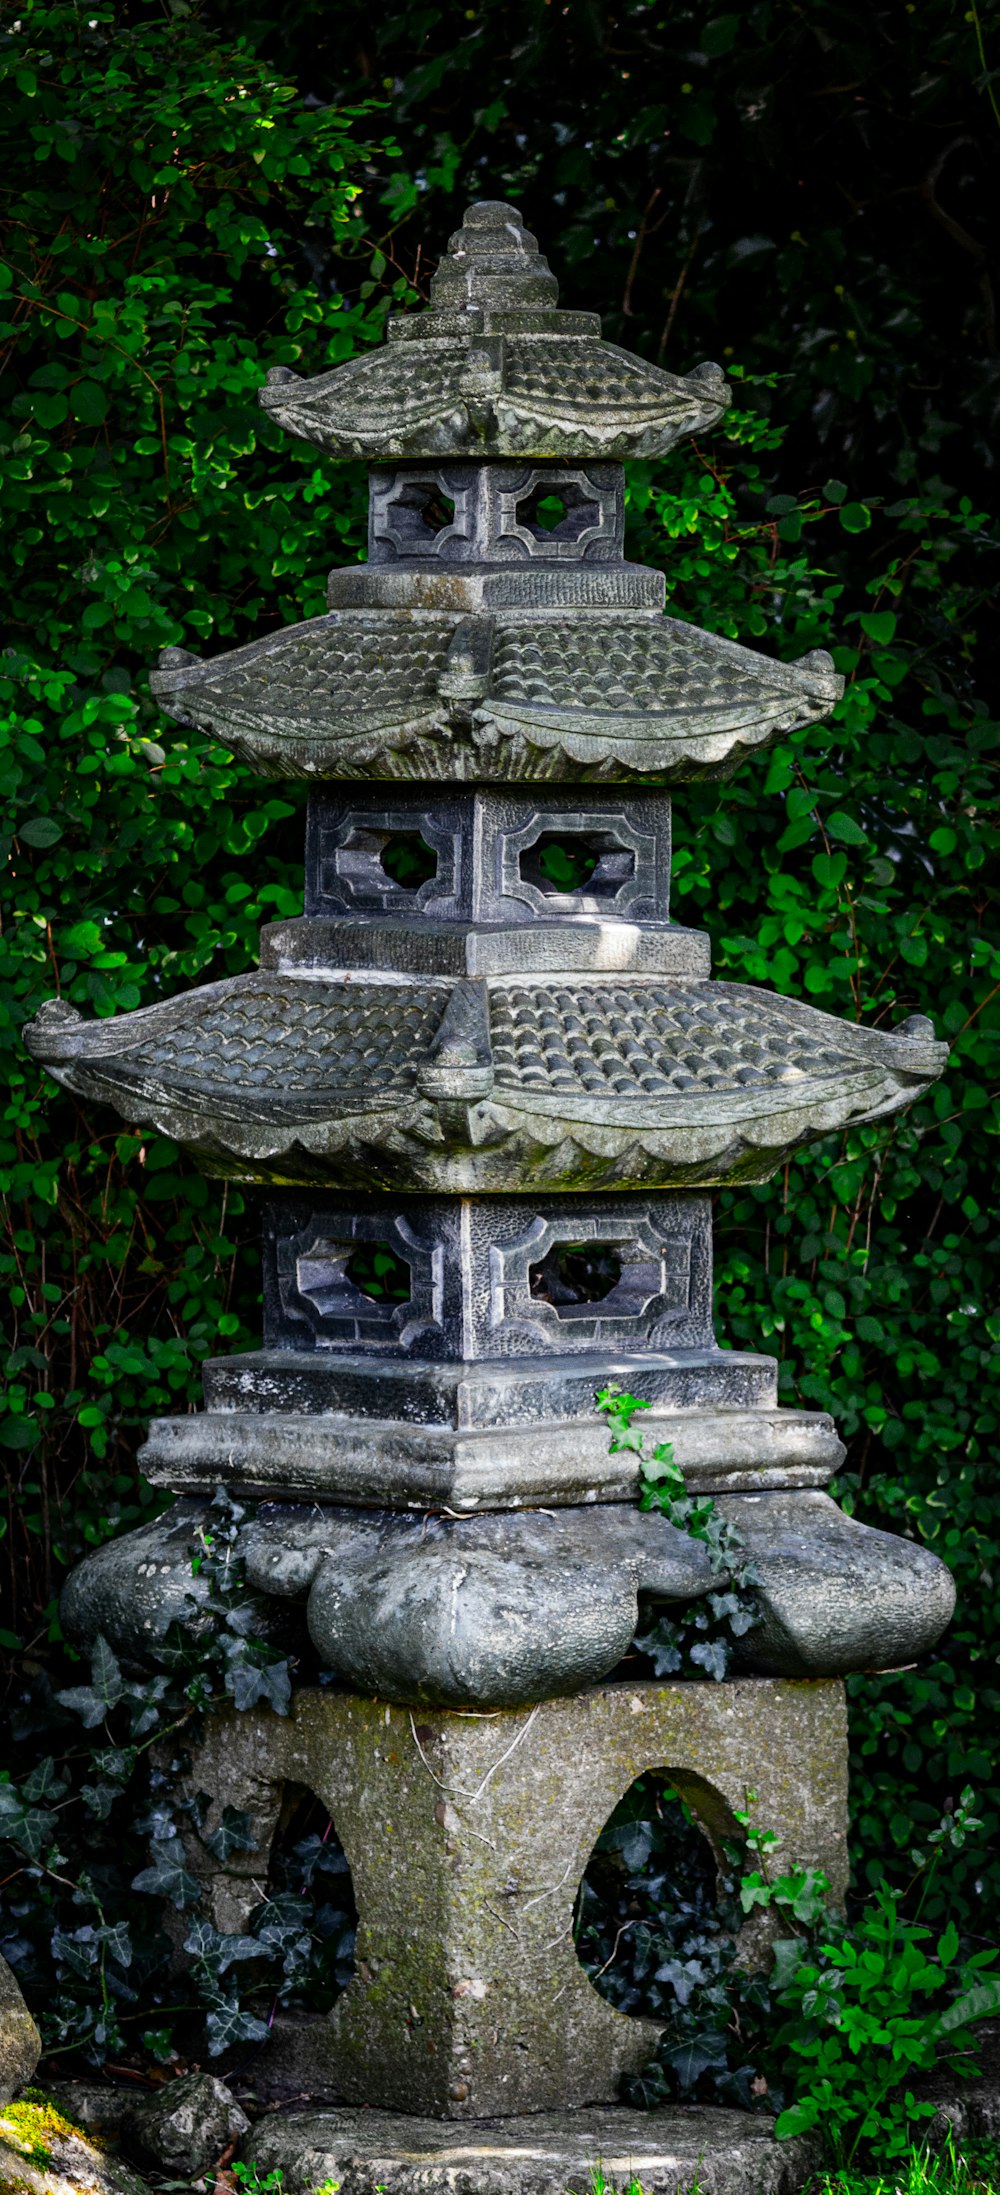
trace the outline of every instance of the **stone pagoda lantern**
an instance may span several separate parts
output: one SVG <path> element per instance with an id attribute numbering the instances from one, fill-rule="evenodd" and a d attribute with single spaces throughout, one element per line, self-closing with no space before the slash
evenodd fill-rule
<path id="1" fill-rule="evenodd" d="M 325 1797 L 352 1867 L 360 1917 L 357 1973 L 332 2014 L 311 2029 L 314 2077 L 345 2100 L 447 2121 L 611 2103 L 622 2072 L 648 2057 L 656 2030 L 611 2011 L 577 1963 L 569 1926 L 576 1889 L 599 1829 L 637 1772 L 662 1766 L 718 1837 L 753 1783 L 787 1854 L 845 1883 L 843 1672 L 908 1662 L 935 1643 L 952 1612 L 951 1574 L 927 1550 L 846 1519 L 823 1490 L 844 1451 L 826 1415 L 778 1408 L 775 1361 L 717 1347 L 712 1322 L 712 1189 L 762 1181 L 807 1142 L 906 1105 L 940 1074 L 947 1053 L 921 1015 L 887 1032 L 710 973 L 708 936 L 669 921 L 671 787 L 727 776 L 794 727 L 828 716 L 842 685 L 822 650 L 790 666 L 663 615 L 665 578 L 623 555 L 623 459 L 656 457 L 722 418 L 730 393 L 714 364 L 679 379 L 602 341 L 595 315 L 557 310 L 555 280 L 513 207 L 473 204 L 434 278 L 430 310 L 390 321 L 386 347 L 308 381 L 276 368 L 260 396 L 271 417 L 330 456 L 370 463 L 369 562 L 332 571 L 327 614 L 208 661 L 168 648 L 152 684 L 165 708 L 268 776 L 310 778 L 303 917 L 263 928 L 259 970 L 96 1024 L 51 1001 L 28 1031 L 30 1050 L 65 1085 L 177 1140 L 209 1173 L 262 1187 L 265 1348 L 206 1365 L 204 1412 L 154 1423 L 139 1459 L 148 1478 L 180 1497 L 164 1517 L 87 1557 L 66 1586 L 66 1624 L 141 1661 L 200 1598 L 190 1548 L 218 1484 L 255 1504 L 242 1535 L 248 1577 L 263 1596 L 304 1605 L 316 1656 L 341 1683 L 298 1692 L 287 1723 L 265 1713 L 219 1718 L 197 1767 L 200 1788 L 251 1805 L 265 1846 L 287 1776 Z M 636 1456 L 609 1450 L 593 1397 L 611 1379 L 647 1400 L 647 1439 L 669 1439 L 690 1491 L 710 1491 L 753 1555 L 761 1620 L 742 1642 L 740 1675 L 720 1685 L 614 1678 L 647 1606 L 694 1599 L 714 1585 L 703 1546 L 639 1507 Z M 206 1848 L 197 1863 L 230 1928 L 260 1895 L 261 1851 L 218 1876 Z M 338 2113 L 324 2153 L 343 2171 L 357 2117 Z M 392 2191 L 392 2134 L 379 2118 L 383 2181 Z"/>

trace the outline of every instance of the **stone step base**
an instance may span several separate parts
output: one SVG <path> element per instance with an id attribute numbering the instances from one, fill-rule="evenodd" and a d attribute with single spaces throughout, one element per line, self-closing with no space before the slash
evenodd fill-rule
<path id="1" fill-rule="evenodd" d="M 246 2142 L 243 2154 L 262 2174 L 279 2169 L 287 2195 L 308 2195 L 331 2179 L 344 2195 L 587 2195 L 599 2170 L 621 2195 L 637 2180 L 645 2195 L 688 2195 L 695 2185 L 703 2195 L 794 2195 L 818 2165 L 817 2148 L 811 2140 L 774 2141 L 772 2119 L 740 2111 L 696 2106 L 648 2113 L 613 2106 L 456 2125 L 369 2110 L 311 2110 L 263 2118 Z"/>

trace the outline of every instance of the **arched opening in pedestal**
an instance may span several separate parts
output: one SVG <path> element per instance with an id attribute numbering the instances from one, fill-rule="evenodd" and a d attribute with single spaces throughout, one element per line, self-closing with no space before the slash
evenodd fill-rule
<path id="1" fill-rule="evenodd" d="M 622 2014 L 660 2022 L 663 2032 L 657 2060 L 636 2079 L 636 2099 L 646 2103 L 696 2097 L 699 2101 L 752 2100 L 753 2066 L 740 2067 L 738 2040 L 729 2033 L 728 1979 L 733 1971 L 742 1917 L 737 1892 L 739 1828 L 721 1795 L 702 1777 L 660 1769 L 636 1777 L 607 1821 L 588 1861 L 574 1907 L 574 1941 L 579 1959 L 598 1992 Z"/>
<path id="2" fill-rule="evenodd" d="M 300 2013 L 327 2013 L 354 1975 L 358 1914 L 349 1864 L 326 1805 L 307 1787 L 290 1781 L 283 1786 L 281 1808 L 270 1851 L 264 1908 L 255 1915 L 253 1932 L 279 1956 L 283 1969 L 280 1993 L 284 2007 Z"/>

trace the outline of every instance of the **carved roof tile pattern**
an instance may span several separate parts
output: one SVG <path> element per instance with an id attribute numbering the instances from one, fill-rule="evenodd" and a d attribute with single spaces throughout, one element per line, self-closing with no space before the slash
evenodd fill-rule
<path id="1" fill-rule="evenodd" d="M 523 1090 L 632 1099 L 769 1089 L 839 1076 L 856 1064 L 833 1023 L 830 1035 L 798 1030 L 761 1011 L 761 1000 L 749 994 L 735 998 L 717 985 L 709 992 L 678 993 L 677 985 L 649 986 L 641 992 L 614 985 L 559 985 L 494 989 L 491 1002 L 491 1043 L 499 1084 L 515 1081 Z"/>
<path id="2" fill-rule="evenodd" d="M 919 1026 L 903 1035 L 842 1024 L 812 1007 L 737 985 L 626 979 L 571 982 L 494 981 L 489 987 L 489 1043 L 473 1064 L 464 1103 L 461 1065 L 452 1070 L 439 1105 L 434 1075 L 449 1043 L 446 1010 L 456 993 L 450 984 L 304 978 L 261 971 L 115 1020 L 87 1024 L 65 1005 L 45 1007 L 26 1035 L 31 1052 L 71 1088 L 113 1103 L 130 1123 L 157 1126 L 194 1150 L 206 1165 L 247 1179 L 320 1180 L 358 1185 L 386 1166 L 399 1186 L 418 1189 L 580 1187 L 581 1151 L 599 1159 L 606 1180 L 627 1163 L 631 1178 L 661 1185 L 766 1178 L 789 1149 L 851 1121 L 895 1109 L 936 1076 L 947 1053 Z"/>
<path id="3" fill-rule="evenodd" d="M 822 651 L 790 666 L 675 619 L 610 616 L 460 619 L 444 613 L 335 611 L 205 663 L 178 650 L 166 651 L 152 686 L 178 720 L 211 732 L 260 771 L 283 776 L 480 779 L 580 777 L 581 773 L 664 781 L 729 774 L 746 752 L 828 712 L 843 686 Z M 477 697 L 449 691 L 450 649 L 468 644 L 472 628 L 485 663 Z"/>
<path id="4" fill-rule="evenodd" d="M 64 1030 L 71 1049 L 91 1058 L 106 1081 L 121 1084 L 124 1104 L 127 1090 L 154 1088 L 196 1095 L 212 1103 L 282 1114 L 316 1104 L 327 1110 L 333 1100 L 370 1106 L 390 1104 L 397 1095 L 413 1088 L 419 1066 L 428 1056 L 450 996 L 446 986 L 367 983 L 362 978 L 324 981 L 252 975 L 194 990 L 180 999 L 99 1024 L 72 1023 L 68 1016 L 49 1017 L 46 1026 L 55 1032 L 55 1047 L 44 1054 L 58 1074 Z"/>
<path id="5" fill-rule="evenodd" d="M 398 343 L 309 380 L 276 369 L 260 393 L 261 403 L 283 428 L 332 456 L 375 460 L 573 456 L 613 460 L 664 455 L 686 436 L 711 429 L 724 414 L 731 396 L 718 368 L 705 367 L 687 378 L 678 377 L 598 339 L 547 334 Z"/>

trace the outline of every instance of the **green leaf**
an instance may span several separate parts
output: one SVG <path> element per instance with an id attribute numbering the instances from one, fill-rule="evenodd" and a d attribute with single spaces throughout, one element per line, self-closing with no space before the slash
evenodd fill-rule
<path id="1" fill-rule="evenodd" d="M 236 1809 L 228 1804 L 224 1808 L 220 1826 L 204 1840 L 209 1850 L 223 1863 L 235 1852 L 257 1850 L 257 1840 L 252 1831 L 252 1817 L 249 1811 Z"/>
<path id="2" fill-rule="evenodd" d="M 206 2018 L 205 2027 L 210 2055 L 219 2056 L 239 2043 L 268 2041 L 270 2034 L 268 2021 L 241 2008 L 235 1999 L 224 2001 L 220 2007 L 212 2010 Z"/>
<path id="3" fill-rule="evenodd" d="M 104 1722 L 107 1709 L 104 1700 L 89 1685 L 61 1690 L 55 1696 L 59 1704 L 80 1717 L 86 1729 L 94 1729 Z"/>
<path id="4" fill-rule="evenodd" d="M 18 827 L 18 837 L 30 846 L 40 849 L 45 849 L 57 843 L 63 836 L 62 826 L 52 817 L 42 815 L 31 817 Z"/>
<path id="5" fill-rule="evenodd" d="M 890 612 L 865 612 L 860 615 L 859 622 L 863 631 L 880 646 L 887 646 L 893 639 L 897 626 L 897 616 Z"/>
<path id="6" fill-rule="evenodd" d="M 841 853 L 830 855 L 821 853 L 813 857 L 811 865 L 812 873 L 817 882 L 825 889 L 835 889 L 843 879 L 847 868 L 847 856 Z"/>
<path id="7" fill-rule="evenodd" d="M 727 14 L 710 20 L 701 31 L 700 45 L 702 52 L 713 58 L 731 52 L 740 27 L 740 17 L 734 14 Z"/>
<path id="8" fill-rule="evenodd" d="M 1000 2012 L 1000 1975 L 983 1983 L 959 1997 L 938 2016 L 935 2025 L 936 2033 L 941 2036 L 955 2032 L 977 2021 L 992 2017 Z"/>
<path id="9" fill-rule="evenodd" d="M 94 426 L 102 424 L 107 416 L 108 407 L 106 392 L 98 383 L 90 380 L 81 380 L 70 390 L 70 403 L 74 416 L 82 423 Z"/>
<path id="10" fill-rule="evenodd" d="M 850 534 L 857 534 L 869 528 L 871 524 L 871 510 L 865 505 L 855 502 L 842 504 L 838 514 L 841 527 Z"/>
<path id="11" fill-rule="evenodd" d="M 97 924 L 91 921 L 80 921 L 71 925 L 58 939 L 63 955 L 75 958 L 89 958 L 103 948 L 104 934 Z"/>
<path id="12" fill-rule="evenodd" d="M 154 1843 L 152 1864 L 132 1877 L 131 1889 L 167 1900 L 180 1912 L 195 1907 L 200 1903 L 201 1893 L 199 1883 L 185 1866 L 180 1838 Z"/>
<path id="13" fill-rule="evenodd" d="M 116 1705 L 121 1698 L 124 1690 L 124 1682 L 118 1661 L 106 1639 L 99 1634 L 92 1649 L 91 1664 L 91 1679 L 94 1692 L 108 1709 Z"/>
<path id="14" fill-rule="evenodd" d="M 818 2125 L 820 2117 L 820 2106 L 815 2098 L 807 2096 L 783 2110 L 777 2117 L 774 2127 L 775 2138 L 779 2141 L 791 2139 L 810 2131 Z"/>
<path id="15" fill-rule="evenodd" d="M 846 811 L 836 810 L 826 818 L 826 828 L 829 834 L 843 843 L 858 846 L 865 846 L 868 842 L 867 835 L 858 823 Z"/>
<path id="16" fill-rule="evenodd" d="M 949 1924 L 937 1942 L 937 1956 L 941 1964 L 947 1967 L 954 1963 L 960 1947 L 960 1940 L 958 1931 L 953 1921 Z"/>

